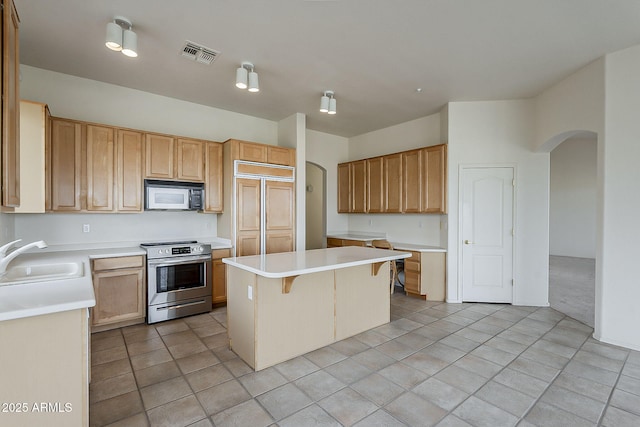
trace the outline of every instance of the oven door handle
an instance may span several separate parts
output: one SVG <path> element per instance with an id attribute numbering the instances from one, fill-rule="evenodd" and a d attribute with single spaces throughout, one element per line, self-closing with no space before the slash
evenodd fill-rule
<path id="1" fill-rule="evenodd" d="M 199 262 L 204 262 L 211 261 L 211 256 L 198 256 L 196 257 L 181 257 L 174 259 L 162 259 L 148 260 L 149 267 L 161 267 L 172 266 L 190 263 Z"/>

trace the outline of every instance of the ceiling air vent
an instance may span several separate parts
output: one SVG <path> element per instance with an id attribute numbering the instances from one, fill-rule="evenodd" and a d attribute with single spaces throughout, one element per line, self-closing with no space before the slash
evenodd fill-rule
<path id="1" fill-rule="evenodd" d="M 205 64 L 210 65 L 220 54 L 220 52 L 197 44 L 190 41 L 186 41 L 185 45 L 182 50 L 181 54 L 185 57 L 192 60 Z"/>

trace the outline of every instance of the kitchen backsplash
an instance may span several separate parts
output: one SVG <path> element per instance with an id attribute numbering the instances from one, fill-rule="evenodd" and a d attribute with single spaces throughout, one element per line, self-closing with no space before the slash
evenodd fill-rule
<path id="1" fill-rule="evenodd" d="M 126 242 L 139 243 L 145 241 L 155 241 L 167 239 L 197 238 L 203 240 L 217 236 L 217 214 L 203 214 L 195 212 L 179 212 L 163 211 L 161 212 L 145 212 L 137 214 L 62 214 L 58 213 L 44 214 L 18 214 L 14 215 L 15 238 L 20 238 L 26 241 L 44 240 L 51 245 L 87 243 L 101 243 Z"/>

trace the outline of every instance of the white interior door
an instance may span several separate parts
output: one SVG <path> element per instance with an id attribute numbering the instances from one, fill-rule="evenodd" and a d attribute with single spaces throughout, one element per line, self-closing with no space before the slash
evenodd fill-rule
<path id="1" fill-rule="evenodd" d="M 464 168 L 462 172 L 461 240 L 462 254 L 462 293 L 463 301 L 512 303 L 513 294 L 513 207 L 514 169 L 510 167 L 486 168 Z"/>

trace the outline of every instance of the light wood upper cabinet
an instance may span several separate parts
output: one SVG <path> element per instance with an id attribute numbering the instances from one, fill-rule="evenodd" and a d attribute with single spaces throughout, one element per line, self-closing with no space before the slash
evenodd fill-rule
<path id="1" fill-rule="evenodd" d="M 116 188 L 117 210 L 123 212 L 142 212 L 144 203 L 143 190 L 144 146 L 143 134 L 140 132 L 117 129 L 116 154 Z"/>
<path id="2" fill-rule="evenodd" d="M 81 211 L 81 175 L 82 125 L 76 122 L 58 119 L 52 119 L 52 126 L 51 149 L 47 159 L 50 167 L 51 208 L 55 211 Z"/>
<path id="3" fill-rule="evenodd" d="M 218 213 L 223 212 L 223 151 L 224 145 L 219 143 L 211 142 L 207 142 L 205 146 L 205 212 Z"/>
<path id="4" fill-rule="evenodd" d="M 199 182 L 204 181 L 204 142 L 199 140 L 187 139 L 177 139 L 177 179 L 181 180 Z"/>
<path id="5" fill-rule="evenodd" d="M 228 140 L 232 147 L 231 157 L 235 160 L 240 160 L 289 166 L 295 166 L 296 161 L 295 156 L 296 151 L 295 149 L 246 141 L 236 140 Z"/>
<path id="6" fill-rule="evenodd" d="M 421 212 L 421 197 L 422 175 L 422 153 L 419 149 L 402 153 L 402 177 L 403 181 L 402 204 L 402 211 L 408 213 L 417 213 Z"/>
<path id="7" fill-rule="evenodd" d="M 366 181 L 367 177 L 366 161 L 364 160 L 352 162 L 352 170 L 351 168 L 352 176 L 352 208 L 351 212 L 358 213 L 362 213 L 366 212 L 367 201 L 366 200 L 367 185 Z"/>
<path id="8" fill-rule="evenodd" d="M 351 210 L 351 164 L 349 163 L 338 164 L 338 208 L 338 213 L 349 213 Z"/>
<path id="9" fill-rule="evenodd" d="M 361 160 L 338 164 L 338 213 L 446 213 L 446 144 L 422 148 Z"/>
<path id="10" fill-rule="evenodd" d="M 21 101 L 20 112 L 20 178 L 21 196 L 20 207 L 15 208 L 14 213 L 44 213 L 48 202 L 50 211 L 50 189 L 47 185 L 46 172 L 49 165 L 45 165 L 45 153 L 49 152 L 51 121 L 49 110 L 46 104 L 28 101 Z"/>
<path id="11" fill-rule="evenodd" d="M 2 168 L 2 207 L 18 207 L 20 203 L 20 135 L 19 64 L 19 18 L 13 0 L 3 0 L 2 35 L 2 77 L 1 126 L 2 136 L 1 140 Z"/>
<path id="12" fill-rule="evenodd" d="M 163 179 L 174 179 L 176 176 L 174 165 L 175 138 L 171 136 L 147 133 L 145 140 L 146 147 L 145 160 L 146 167 L 145 170 L 145 176 L 148 178 Z"/>
<path id="13" fill-rule="evenodd" d="M 367 160 L 367 211 L 370 213 L 379 213 L 384 211 L 384 162 L 382 157 L 372 158 Z"/>
<path id="14" fill-rule="evenodd" d="M 402 211 L 402 157 L 400 153 L 383 156 L 384 168 L 384 212 L 389 213 L 398 213 Z"/>
<path id="15" fill-rule="evenodd" d="M 439 213 L 446 213 L 446 145 L 437 145 L 439 146 L 428 147 L 423 150 L 422 195 L 422 211 L 428 213 L 434 212 Z"/>
<path id="16" fill-rule="evenodd" d="M 267 146 L 267 163 L 274 164 L 289 166 L 295 166 L 296 162 L 295 155 L 295 150 L 289 148 L 274 146 Z"/>
<path id="17" fill-rule="evenodd" d="M 114 207 L 113 203 L 114 173 L 115 155 L 114 132 L 114 128 L 92 125 L 86 125 L 86 161 L 87 195 L 87 211 L 113 211 Z"/>
<path id="18" fill-rule="evenodd" d="M 266 163 L 267 161 L 267 146 L 262 144 L 250 143 L 252 142 L 238 141 L 238 154 L 236 158 L 240 160 L 253 161 L 257 162 Z"/>

